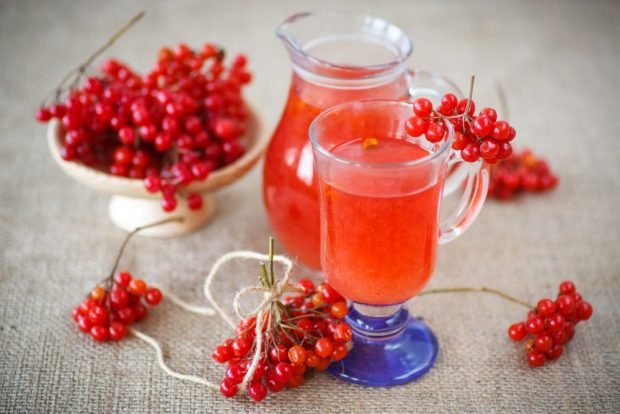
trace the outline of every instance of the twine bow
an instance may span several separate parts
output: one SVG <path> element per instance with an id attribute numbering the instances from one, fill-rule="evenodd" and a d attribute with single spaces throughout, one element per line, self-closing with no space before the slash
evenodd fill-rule
<path id="1" fill-rule="evenodd" d="M 285 256 L 273 254 L 273 239 L 270 239 L 270 247 L 268 255 L 258 253 L 251 251 L 237 251 L 228 253 L 222 256 L 214 263 L 205 280 L 203 292 L 206 298 L 210 303 L 213 309 L 191 305 L 184 302 L 169 293 L 164 294 L 175 304 L 189 311 L 205 315 L 212 315 L 216 312 L 231 328 L 236 329 L 236 324 L 217 302 L 211 290 L 211 286 L 221 266 L 227 262 L 236 259 L 247 259 L 260 261 L 263 272 L 259 278 L 261 285 L 246 287 L 236 293 L 233 303 L 233 308 L 237 317 L 241 320 L 256 316 L 255 337 L 255 345 L 250 366 L 242 382 L 239 386 L 239 392 L 244 392 L 255 373 L 263 351 L 263 335 L 262 328 L 265 316 L 269 313 L 270 305 L 279 300 L 284 292 L 299 292 L 298 288 L 289 283 L 293 269 L 293 262 Z M 172 370 L 165 364 L 161 348 L 156 340 L 134 328 L 129 328 L 133 334 L 153 347 L 157 353 L 158 364 L 168 374 L 177 378 L 202 384 L 214 389 L 219 389 L 219 386 L 199 377 L 179 373 Z M 258 306 L 249 313 L 244 313 L 241 307 L 241 298 L 250 293 L 263 293 L 264 297 Z M 283 264 L 285 268 L 284 276 L 280 279 L 275 277 L 273 267 L 274 261 Z M 265 266 L 265 262 L 269 262 L 270 268 L 268 272 Z"/>
<path id="2" fill-rule="evenodd" d="M 220 266 L 229 260 L 237 258 L 260 260 L 261 264 L 262 274 L 259 278 L 261 285 L 246 287 L 236 293 L 233 303 L 233 308 L 238 318 L 242 320 L 252 317 L 256 317 L 255 328 L 255 345 L 250 365 L 239 388 L 240 392 L 244 392 L 255 373 L 263 351 L 263 334 L 262 329 L 265 317 L 269 312 L 272 303 L 278 301 L 284 292 L 299 292 L 299 289 L 289 283 L 293 268 L 293 264 L 291 260 L 284 256 L 273 254 L 273 239 L 269 238 L 269 255 L 246 251 L 231 252 L 219 258 L 213 266 L 205 283 L 205 295 L 215 309 L 233 329 L 237 326 L 220 307 L 212 296 L 210 289 L 211 283 Z M 251 293 L 263 293 L 264 298 L 256 308 L 248 313 L 244 313 L 240 306 L 242 297 Z M 274 262 L 279 262 L 285 265 L 285 273 L 281 280 L 276 278 L 273 267 Z M 269 271 L 265 265 L 265 261 L 269 263 Z"/>

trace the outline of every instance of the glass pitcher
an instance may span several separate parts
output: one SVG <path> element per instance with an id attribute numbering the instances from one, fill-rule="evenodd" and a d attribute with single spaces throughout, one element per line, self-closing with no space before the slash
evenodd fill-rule
<path id="1" fill-rule="evenodd" d="M 369 16 L 359 16 L 338 12 L 296 14 L 285 20 L 277 30 L 277 34 L 288 50 L 293 72 L 287 103 L 267 151 L 264 166 L 263 196 L 271 226 L 278 240 L 298 263 L 315 270 L 320 269 L 320 244 L 318 182 L 314 170 L 312 147 L 308 137 L 308 130 L 311 123 L 322 110 L 347 101 L 362 99 L 406 99 L 412 96 L 426 96 L 435 101 L 448 91 L 461 96 L 460 90 L 448 81 L 431 74 L 409 72 L 406 62 L 413 52 L 412 42 L 402 29 L 380 18 Z"/>

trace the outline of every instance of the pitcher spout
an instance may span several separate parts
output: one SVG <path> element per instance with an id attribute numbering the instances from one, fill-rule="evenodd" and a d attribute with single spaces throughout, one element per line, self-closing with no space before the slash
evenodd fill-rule
<path id="1" fill-rule="evenodd" d="M 380 18 L 362 15 L 352 15 L 348 13 L 331 11 L 318 13 L 306 12 L 294 14 L 285 20 L 276 30 L 276 34 L 287 49 L 294 69 L 298 71 L 306 71 L 313 74 L 339 78 L 368 78 L 403 71 L 407 60 L 414 49 L 410 39 L 402 29 Z"/>

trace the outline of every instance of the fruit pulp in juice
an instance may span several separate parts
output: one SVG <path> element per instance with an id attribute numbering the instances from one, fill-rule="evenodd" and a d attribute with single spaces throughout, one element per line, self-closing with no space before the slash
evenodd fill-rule
<path id="1" fill-rule="evenodd" d="M 412 177 L 404 172 L 390 176 L 387 183 L 377 179 L 361 179 L 359 172 L 342 169 L 337 172 L 338 176 L 329 178 L 331 182 L 321 181 L 321 189 L 324 198 L 321 207 L 324 242 L 322 246 L 322 265 L 327 279 L 332 286 L 347 298 L 356 302 L 374 305 L 384 305 L 400 303 L 410 299 L 423 288 L 434 270 L 438 240 L 438 213 L 442 179 L 428 180 L 429 175 L 418 169 L 426 168 L 423 164 L 415 169 L 423 174 L 418 177 Z M 430 153 L 416 144 L 404 139 L 379 139 L 375 148 L 365 148 L 361 139 L 343 143 L 329 150 L 333 155 L 352 161 L 376 163 L 396 163 L 424 158 Z M 416 190 L 403 193 L 402 188 L 411 188 Z M 420 182 L 412 185 L 412 179 Z"/>

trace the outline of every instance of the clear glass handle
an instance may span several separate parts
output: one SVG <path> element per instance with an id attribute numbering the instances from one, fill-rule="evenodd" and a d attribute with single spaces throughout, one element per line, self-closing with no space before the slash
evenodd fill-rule
<path id="1" fill-rule="evenodd" d="M 447 168 L 456 163 L 461 164 L 459 168 L 466 169 L 467 176 L 464 182 L 464 190 L 460 200 L 454 210 L 444 219 L 439 222 L 439 244 L 443 244 L 452 241 L 462 234 L 473 222 L 477 217 L 486 198 L 489 182 L 489 168 L 487 164 L 481 160 L 474 163 L 463 162 L 459 154 L 455 152 L 452 154 L 452 158 Z M 449 185 L 447 179 L 445 185 Z"/>

